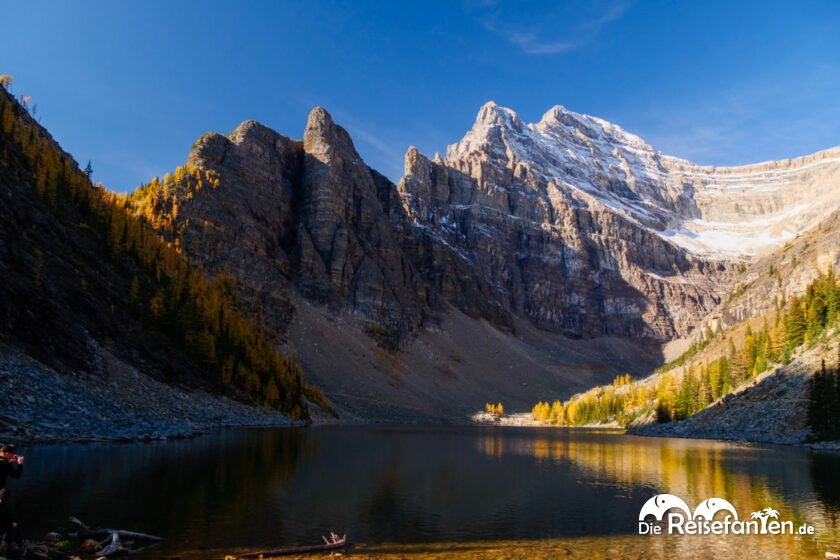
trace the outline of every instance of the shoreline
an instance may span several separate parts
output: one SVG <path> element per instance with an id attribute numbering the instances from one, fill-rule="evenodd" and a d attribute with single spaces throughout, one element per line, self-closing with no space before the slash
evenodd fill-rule
<path id="1" fill-rule="evenodd" d="M 264 428 L 342 426 L 418 426 L 431 428 L 446 426 L 491 426 L 533 428 L 568 428 L 619 431 L 627 435 L 676 439 L 700 439 L 748 444 L 791 445 L 825 451 L 840 452 L 840 441 L 806 442 L 807 433 L 787 430 L 783 436 L 769 431 L 737 429 L 726 426 L 713 430 L 681 423 L 634 425 L 624 428 L 615 422 L 566 427 L 533 420 L 530 412 L 518 412 L 499 415 L 482 412 L 460 417 L 375 418 L 367 419 L 351 416 L 334 419 L 309 402 L 310 420 L 292 420 L 280 412 L 243 403 L 230 397 L 201 389 L 169 384 L 146 375 L 103 350 L 103 374 L 61 374 L 18 350 L 0 344 L 0 392 L 4 397 L 0 421 L 0 441 L 31 445 L 35 444 L 148 442 L 194 438 L 220 428 Z"/>
<path id="2" fill-rule="evenodd" d="M 721 434 L 716 435 L 697 433 L 673 433 L 673 428 L 666 424 L 661 424 L 662 428 L 646 430 L 647 426 L 638 428 L 629 428 L 625 430 L 625 434 L 641 437 L 648 437 L 668 439 L 685 439 L 715 441 L 754 445 L 776 445 L 807 448 L 824 451 L 840 452 L 840 440 L 812 442 L 778 438 L 752 439 L 733 435 Z"/>
<path id="3" fill-rule="evenodd" d="M 489 425 L 519 427 L 531 427 L 589 429 L 616 430 L 626 431 L 627 430 L 616 422 L 604 424 L 589 424 L 577 426 L 564 426 L 556 425 L 532 419 L 531 414 L 527 412 L 506 414 L 500 415 L 483 412 L 479 412 L 470 417 L 471 423 L 478 425 Z"/>
<path id="4" fill-rule="evenodd" d="M 578 426 L 560 426 L 537 422 L 526 423 L 504 422 L 479 422 L 467 420 L 463 422 L 450 421 L 432 422 L 392 422 L 376 420 L 366 421 L 344 421 L 321 422 L 294 421 L 283 417 L 283 421 L 248 423 L 237 417 L 218 423 L 192 426 L 188 429 L 146 434 L 128 435 L 120 434 L 71 437 L 51 436 L 35 434 L 28 437 L 20 438 L 3 434 L 4 442 L 13 443 L 24 446 L 45 445 L 116 443 L 147 443 L 184 440 L 197 438 L 218 430 L 237 429 L 276 429 L 299 428 L 340 427 L 390 427 L 401 428 L 478 427 L 533 428 L 610 432 L 616 435 L 675 440 L 684 439 L 723 442 L 744 445 L 778 445 L 811 449 L 815 451 L 840 452 L 840 441 L 804 442 L 765 439 L 761 440 L 721 436 L 717 437 L 693 434 L 674 434 L 654 432 L 644 432 L 623 428 L 614 424 L 594 424 Z M 0 423 L 4 423 L 7 417 L 0 415 Z"/>
<path id="5" fill-rule="evenodd" d="M 778 438 L 754 439 L 732 436 L 728 437 L 724 434 L 713 435 L 707 434 L 675 433 L 672 424 L 652 424 L 635 427 L 622 427 L 614 422 L 606 424 L 592 424 L 577 426 L 560 426 L 532 420 L 529 413 L 514 413 L 507 415 L 492 415 L 482 412 L 471 416 L 472 424 L 482 426 L 494 426 L 528 428 L 547 428 L 620 431 L 622 435 L 668 439 L 686 439 L 725 442 L 749 445 L 781 445 L 805 448 L 821 451 L 840 452 L 840 441 L 828 441 L 812 442 Z"/>

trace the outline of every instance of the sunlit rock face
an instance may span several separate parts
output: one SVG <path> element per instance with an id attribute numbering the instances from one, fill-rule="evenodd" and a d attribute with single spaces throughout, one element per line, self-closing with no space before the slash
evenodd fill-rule
<path id="1" fill-rule="evenodd" d="M 602 205 L 695 254 L 710 258 L 747 258 L 766 253 L 813 226 L 840 207 L 840 148 L 798 158 L 736 167 L 707 167 L 659 153 L 642 139 L 602 119 L 571 112 L 560 106 L 550 109 L 537 124 L 524 124 L 513 111 L 489 103 L 482 108 L 472 129 L 447 151 L 446 165 L 471 175 L 481 184 L 503 188 L 515 178 L 537 193 L 552 187 L 585 205 Z"/>
<path id="2" fill-rule="evenodd" d="M 781 246 L 801 232 L 813 228 L 840 205 L 840 150 L 832 150 L 801 158 L 734 168 L 703 167 L 661 154 L 637 136 L 603 120 L 554 106 L 537 124 L 525 124 L 515 112 L 490 102 L 482 107 L 473 126 L 461 141 L 449 147 L 444 161 L 432 162 L 411 148 L 406 155 L 406 174 L 399 187 L 407 213 L 418 224 L 471 259 L 479 273 L 504 293 L 510 306 L 543 326 L 587 334 L 600 332 L 666 338 L 688 334 L 698 319 L 715 307 L 734 281 L 735 268 Z"/>

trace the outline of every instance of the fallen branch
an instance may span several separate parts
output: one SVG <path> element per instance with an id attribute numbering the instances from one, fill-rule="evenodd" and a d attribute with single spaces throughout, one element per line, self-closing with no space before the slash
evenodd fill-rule
<path id="1" fill-rule="evenodd" d="M 108 545 L 101 549 L 96 552 L 97 557 L 107 557 L 124 551 L 121 543 L 120 538 L 118 533 L 114 532 L 111 537 L 111 541 Z"/>
<path id="2" fill-rule="evenodd" d="M 162 542 L 160 537 L 143 533 L 121 529 L 103 528 L 91 528 L 75 517 L 70 517 L 69 521 L 73 524 L 81 528 L 81 532 L 74 535 L 81 538 L 93 538 L 99 540 L 108 539 L 115 534 L 121 539 L 127 540 L 153 542 Z"/>

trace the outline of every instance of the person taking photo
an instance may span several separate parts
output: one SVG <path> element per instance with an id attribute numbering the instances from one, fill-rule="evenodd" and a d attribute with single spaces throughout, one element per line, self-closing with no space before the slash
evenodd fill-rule
<path id="1" fill-rule="evenodd" d="M 3 445 L 0 449 L 0 489 L 7 488 L 8 478 L 20 479 L 22 475 L 24 466 L 24 456 L 16 454 L 16 449 L 14 445 Z"/>

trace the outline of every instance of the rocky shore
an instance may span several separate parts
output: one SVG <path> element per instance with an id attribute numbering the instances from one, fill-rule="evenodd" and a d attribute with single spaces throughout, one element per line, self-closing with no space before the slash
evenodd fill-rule
<path id="1" fill-rule="evenodd" d="M 250 406 L 224 396 L 215 395 L 205 391 L 169 385 L 153 379 L 105 352 L 107 376 L 61 374 L 17 350 L 0 346 L 0 441 L 16 441 L 20 442 L 153 440 L 190 437 L 217 427 L 230 426 L 285 426 L 302 425 L 275 411 Z"/>
<path id="2" fill-rule="evenodd" d="M 489 425 L 527 427 L 536 427 L 544 425 L 541 422 L 535 421 L 530 413 L 497 414 L 493 414 L 486 412 L 480 412 L 471 416 L 470 419 L 474 424 Z"/>
<path id="3" fill-rule="evenodd" d="M 840 441 L 808 442 L 811 431 L 807 423 L 807 412 L 809 399 L 808 388 L 810 379 L 829 350 L 826 346 L 821 345 L 805 352 L 790 364 L 761 374 L 752 383 L 714 403 L 700 412 L 682 421 L 660 424 L 654 423 L 652 416 L 628 427 L 628 434 L 657 437 L 725 440 L 752 443 L 791 445 L 804 445 L 817 449 L 840 450 Z"/>
<path id="4" fill-rule="evenodd" d="M 726 396 L 702 411 L 682 421 L 660 424 L 652 423 L 629 426 L 628 431 L 633 434 L 650 436 L 728 440 L 762 443 L 785 444 L 802 444 L 811 432 L 806 423 L 808 398 L 807 391 L 810 370 L 813 366 L 797 363 L 785 368 L 779 368 L 761 375 L 753 383 L 737 392 Z"/>

